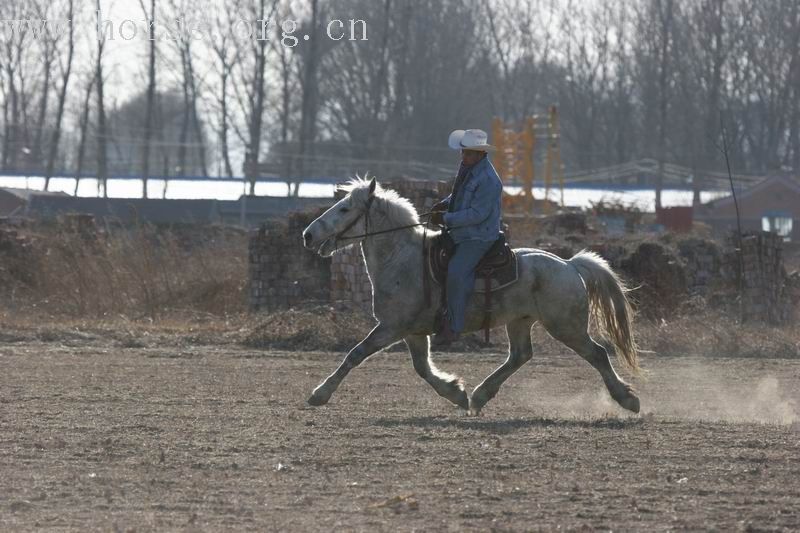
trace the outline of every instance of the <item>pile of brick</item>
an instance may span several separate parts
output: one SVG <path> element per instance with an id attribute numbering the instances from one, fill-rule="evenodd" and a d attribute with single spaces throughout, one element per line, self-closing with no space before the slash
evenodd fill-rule
<path id="1" fill-rule="evenodd" d="M 356 244 L 336 253 L 332 258 L 331 269 L 331 302 L 349 302 L 360 308 L 368 308 L 371 304 L 371 285 L 366 270 L 361 247 Z"/>
<path id="2" fill-rule="evenodd" d="M 687 286 L 690 294 L 704 294 L 713 286 L 730 279 L 730 275 L 725 275 L 723 271 L 724 261 L 724 255 L 720 246 L 711 240 L 696 238 L 689 238 L 677 242 L 678 252 L 684 264 Z"/>
<path id="3" fill-rule="evenodd" d="M 741 240 L 742 294 L 742 319 L 750 321 L 763 321 L 774 324 L 784 323 L 791 317 L 791 305 L 787 287 L 787 277 L 783 268 L 782 247 L 782 238 L 775 233 L 759 232 L 744 235 Z"/>
<path id="4" fill-rule="evenodd" d="M 24 232 L 20 226 L 4 219 L 0 224 L 0 289 L 14 291 L 20 284 L 28 286 L 35 282 L 35 272 L 34 263 L 37 257 L 33 239 Z"/>
<path id="5" fill-rule="evenodd" d="M 673 311 L 684 301 L 687 290 L 687 278 L 686 271 L 682 263 L 669 247 L 657 242 L 645 241 L 639 244 L 632 253 L 622 260 L 620 269 L 627 279 L 631 280 L 639 287 L 633 297 L 644 305 L 640 307 L 647 315 L 658 316 Z"/>
<path id="6" fill-rule="evenodd" d="M 312 301 L 328 302 L 331 278 L 330 259 L 321 257 L 303 247 L 301 234 L 303 230 L 321 212 L 293 213 L 286 222 L 268 222 L 252 232 L 249 241 L 250 309 L 255 311 L 285 308 Z"/>

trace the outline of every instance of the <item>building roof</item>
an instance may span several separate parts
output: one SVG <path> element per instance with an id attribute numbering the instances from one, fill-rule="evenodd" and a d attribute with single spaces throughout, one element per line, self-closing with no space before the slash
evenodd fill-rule
<path id="1" fill-rule="evenodd" d="M 784 174 L 769 177 L 746 189 L 737 193 L 736 200 L 740 202 L 745 200 L 749 197 L 771 187 L 778 186 L 782 186 L 791 191 L 800 195 L 800 182 L 793 178 Z M 716 208 L 731 205 L 734 203 L 733 195 L 731 195 L 711 201 L 704 205 L 709 208 Z"/>

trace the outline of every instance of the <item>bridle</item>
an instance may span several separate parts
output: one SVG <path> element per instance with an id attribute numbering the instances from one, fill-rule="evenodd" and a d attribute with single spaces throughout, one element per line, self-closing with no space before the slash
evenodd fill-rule
<path id="1" fill-rule="evenodd" d="M 393 232 L 420 226 L 426 226 L 429 222 L 424 222 L 413 224 L 400 226 L 393 228 L 372 232 L 369 231 L 369 212 L 375 197 L 370 195 L 363 212 L 344 228 L 333 236 L 334 249 L 338 249 L 337 241 L 341 240 L 354 239 Z M 343 234 L 350 230 L 360 220 L 362 216 L 365 218 L 365 233 L 356 235 L 351 235 L 345 236 Z M 420 213 L 419 216 L 430 216 L 432 212 Z"/>
<path id="2" fill-rule="evenodd" d="M 369 232 L 369 212 L 375 196 L 370 195 L 365 208 L 361 215 L 357 217 L 342 230 L 333 236 L 334 251 L 338 249 L 338 241 L 341 239 L 354 239 L 393 232 L 420 226 L 424 226 L 422 245 L 422 262 L 424 303 L 425 309 L 429 308 L 431 304 L 431 300 L 429 284 L 430 282 L 428 277 L 425 273 L 426 263 L 426 256 L 427 226 L 428 222 L 424 222 L 402 226 L 374 232 Z M 360 219 L 363 215 L 365 219 L 365 233 L 359 235 L 345 236 L 342 235 L 351 229 Z M 418 216 L 430 216 L 433 212 L 425 212 Z"/>

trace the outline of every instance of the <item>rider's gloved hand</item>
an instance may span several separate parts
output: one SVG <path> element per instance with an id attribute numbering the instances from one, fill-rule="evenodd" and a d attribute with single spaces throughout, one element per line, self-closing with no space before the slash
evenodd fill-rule
<path id="1" fill-rule="evenodd" d="M 444 227 L 444 217 L 445 211 L 433 211 L 429 219 L 430 223 L 439 225 Z"/>
<path id="2" fill-rule="evenodd" d="M 438 202 L 432 206 L 431 211 L 444 211 L 447 209 L 448 205 L 448 201 L 444 200 Z"/>

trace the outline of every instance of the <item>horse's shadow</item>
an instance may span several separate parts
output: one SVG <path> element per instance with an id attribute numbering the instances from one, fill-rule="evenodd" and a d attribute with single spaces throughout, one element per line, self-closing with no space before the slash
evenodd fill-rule
<path id="1" fill-rule="evenodd" d="M 553 418 L 541 417 L 506 419 L 488 419 L 461 417 L 460 418 L 440 416 L 416 416 L 401 418 L 379 418 L 374 421 L 375 425 L 389 428 L 407 426 L 425 428 L 455 428 L 476 430 L 499 434 L 503 434 L 526 429 L 555 427 L 572 428 L 587 428 L 621 430 L 640 426 L 645 421 L 640 417 L 605 417 L 592 419 Z"/>

